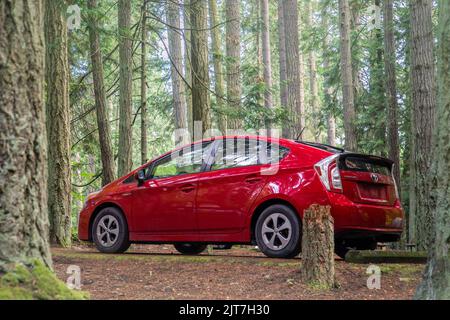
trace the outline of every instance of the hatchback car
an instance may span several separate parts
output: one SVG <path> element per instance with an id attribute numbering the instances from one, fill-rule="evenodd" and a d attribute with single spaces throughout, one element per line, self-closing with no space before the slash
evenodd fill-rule
<path id="1" fill-rule="evenodd" d="M 403 213 L 392 172 L 393 162 L 385 158 L 348 152 L 338 148 L 322 144 L 257 136 L 225 136 L 199 141 L 160 156 L 88 196 L 79 218 L 79 239 L 93 241 L 100 252 L 117 253 L 126 251 L 132 243 L 171 243 L 182 254 L 199 254 L 209 245 L 256 244 L 263 253 L 270 257 L 288 258 L 296 256 L 301 250 L 302 219 L 304 211 L 312 204 L 329 205 L 334 219 L 336 253 L 343 258 L 350 247 L 362 250 L 376 249 L 377 242 L 398 242 L 402 231 Z"/>

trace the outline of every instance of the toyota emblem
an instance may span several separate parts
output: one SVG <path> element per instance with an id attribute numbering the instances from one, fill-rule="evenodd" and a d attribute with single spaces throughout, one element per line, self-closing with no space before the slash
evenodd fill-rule
<path id="1" fill-rule="evenodd" d="M 374 182 L 378 182 L 379 180 L 379 178 L 377 174 L 373 173 L 372 172 L 371 177 L 372 181 Z"/>

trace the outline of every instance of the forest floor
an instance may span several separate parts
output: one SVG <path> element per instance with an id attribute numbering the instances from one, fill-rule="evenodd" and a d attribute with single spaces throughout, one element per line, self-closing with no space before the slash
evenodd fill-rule
<path id="1" fill-rule="evenodd" d="M 101 254 L 93 246 L 77 245 L 70 249 L 52 248 L 54 268 L 60 280 L 65 281 L 68 276 L 66 272 L 69 265 L 78 265 L 81 269 L 81 289 L 90 293 L 91 299 L 275 299 L 411 299 L 419 282 L 424 265 L 420 264 L 379 264 L 381 271 L 381 288 L 369 290 L 366 284 L 369 276 L 366 272 L 369 265 L 348 263 L 336 257 L 335 263 L 337 280 L 340 285 L 337 289 L 325 291 L 303 284 L 300 277 L 301 259 L 271 259 L 249 246 L 236 246 L 229 250 L 217 250 L 211 249 L 198 256 L 181 256 L 171 245 L 132 245 L 125 254 Z"/>

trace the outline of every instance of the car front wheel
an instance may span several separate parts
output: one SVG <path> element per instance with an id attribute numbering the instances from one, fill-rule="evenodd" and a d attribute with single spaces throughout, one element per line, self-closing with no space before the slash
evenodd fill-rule
<path id="1" fill-rule="evenodd" d="M 301 233 L 300 222 L 295 212 L 287 206 L 283 205 L 272 205 L 264 210 L 258 218 L 255 229 L 255 236 L 258 247 L 267 257 L 284 258 L 292 258 L 299 254 L 301 247 Z"/>
<path id="2" fill-rule="evenodd" d="M 199 254 L 205 250 L 207 246 L 206 244 L 186 243 L 176 243 L 178 244 L 174 244 L 175 249 L 182 254 L 189 255 L 195 255 Z"/>
<path id="3" fill-rule="evenodd" d="M 98 250 L 105 253 L 124 253 L 130 246 L 127 223 L 121 212 L 117 208 L 111 207 L 106 208 L 103 208 L 95 218 L 93 223 L 92 232 L 92 238 Z"/>

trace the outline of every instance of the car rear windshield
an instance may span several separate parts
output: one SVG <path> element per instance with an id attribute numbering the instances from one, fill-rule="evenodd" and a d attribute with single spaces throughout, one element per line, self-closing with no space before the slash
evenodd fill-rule
<path id="1" fill-rule="evenodd" d="M 381 160 L 372 159 L 356 157 L 352 156 L 347 156 L 341 163 L 344 170 L 358 171 L 375 173 L 385 175 L 390 175 L 391 173 L 390 167 L 391 167 L 389 163 Z"/>
<path id="2" fill-rule="evenodd" d="M 297 143 L 299 143 L 317 148 L 328 151 L 328 152 L 337 153 L 343 153 L 345 150 L 341 148 L 325 144 L 312 142 L 296 140 Z"/>

